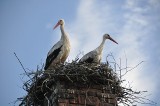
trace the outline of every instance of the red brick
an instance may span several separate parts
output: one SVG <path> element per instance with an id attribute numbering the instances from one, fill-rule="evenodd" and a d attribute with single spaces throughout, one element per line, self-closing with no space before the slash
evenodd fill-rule
<path id="1" fill-rule="evenodd" d="M 67 106 L 83 106 L 85 105 L 75 104 L 70 104 Z"/>
<path id="2" fill-rule="evenodd" d="M 58 106 L 68 106 L 68 104 L 66 103 L 58 103 Z"/>
<path id="3" fill-rule="evenodd" d="M 72 99 L 69 99 L 69 103 L 73 104 L 78 103 L 78 99 L 76 98 Z"/>
<path id="4" fill-rule="evenodd" d="M 103 103 L 104 102 L 100 103 L 100 105 L 98 106 L 115 106 L 115 104 Z"/>
<path id="5" fill-rule="evenodd" d="M 98 106 L 98 105 L 100 102 L 98 98 L 99 97 L 96 97 L 90 96 L 86 98 L 86 101 L 88 105 L 91 105 Z"/>
<path id="6" fill-rule="evenodd" d="M 116 100 L 114 99 L 108 99 L 108 103 L 110 103 L 114 104 L 115 103 L 116 105 Z"/>
<path id="7" fill-rule="evenodd" d="M 90 96 L 96 96 L 97 92 L 93 90 L 91 90 L 87 92 L 87 95 Z"/>
<path id="8" fill-rule="evenodd" d="M 85 104 L 85 96 L 79 95 L 78 98 L 78 103 L 81 104 Z"/>
<path id="9" fill-rule="evenodd" d="M 67 99 L 63 99 L 59 98 L 58 101 L 60 103 L 68 103 L 69 100 Z"/>
<path id="10" fill-rule="evenodd" d="M 109 93 L 108 98 L 115 98 L 115 95 L 114 94 L 110 94 Z"/>

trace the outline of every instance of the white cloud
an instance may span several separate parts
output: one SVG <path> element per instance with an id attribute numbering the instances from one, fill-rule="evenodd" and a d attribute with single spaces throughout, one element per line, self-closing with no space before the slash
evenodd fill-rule
<path id="1" fill-rule="evenodd" d="M 71 40 L 71 42 L 76 42 L 74 41 L 75 40 L 77 41 L 76 44 L 77 42 L 76 47 L 73 43 L 74 47 L 74 49 L 72 46 L 72 51 L 76 51 L 75 52 L 71 52 L 70 58 L 74 59 L 74 58 L 78 53 L 80 51 L 84 51 L 84 53 L 88 53 L 87 52 L 92 50 L 96 48 L 100 43 L 102 39 L 103 34 L 107 33 L 107 31 L 110 27 L 108 26 L 113 26 L 111 22 L 110 21 L 111 17 L 109 12 L 107 14 L 107 11 L 110 11 L 109 8 L 110 7 L 102 7 L 95 2 L 97 1 L 90 0 L 84 1 L 86 0 L 82 0 L 80 3 L 80 4 L 77 11 L 77 18 L 76 18 L 74 23 L 70 25 L 69 29 L 71 37 L 70 36 Z M 107 29 L 105 32 L 103 29 L 105 28 Z M 72 39 L 75 39 L 73 41 Z M 107 20 L 106 18 L 107 16 Z M 103 13 L 105 14 L 102 14 Z"/>
<path id="2" fill-rule="evenodd" d="M 158 0 L 150 0 L 148 1 L 150 6 L 155 8 L 159 8 L 160 6 L 160 1 Z"/>
<path id="3" fill-rule="evenodd" d="M 125 48 L 125 49 L 129 63 L 130 66 L 134 66 L 135 65 L 139 62 L 143 60 L 146 61 L 149 59 L 145 54 L 143 50 L 144 49 L 142 45 L 146 45 L 145 42 L 146 38 L 149 38 L 150 36 L 146 34 L 150 31 L 150 26 L 152 25 L 149 19 L 149 15 L 151 14 L 146 12 L 148 11 L 145 11 L 149 9 L 149 4 L 145 3 L 143 3 L 147 5 L 141 7 L 139 2 L 135 0 L 136 1 L 127 0 L 126 3 L 126 9 L 130 12 L 126 12 L 124 15 L 126 19 L 125 25 L 123 27 L 122 32 L 121 30 L 123 36 L 121 36 L 120 42 L 122 42 L 121 47 L 121 48 Z M 152 92 L 153 94 L 156 89 L 156 83 L 157 82 L 153 83 L 154 77 L 149 77 L 145 75 L 145 72 L 149 72 L 151 70 L 145 70 L 148 69 L 144 67 L 149 67 L 149 64 L 151 67 L 151 64 L 147 63 L 145 63 L 142 65 L 134 71 L 130 72 L 125 78 L 130 79 L 128 80 L 133 81 L 133 88 L 135 88 L 139 90 L 148 90 Z M 122 56 L 124 53 L 124 52 L 120 50 L 119 52 L 119 56 L 118 57 Z M 143 84 L 146 83 L 147 81 L 147 84 Z M 139 10 L 139 11 L 137 10 L 138 8 Z"/>
<path id="4" fill-rule="evenodd" d="M 125 66 L 125 53 L 126 53 L 128 61 L 128 66 L 132 66 L 132 67 L 136 65 L 140 62 L 142 61 L 146 61 L 148 58 L 145 54 L 142 49 L 142 45 L 144 45 L 145 40 L 149 38 L 151 36 L 146 35 L 150 30 L 151 21 L 147 12 L 151 7 L 149 6 L 156 2 L 145 2 L 143 7 L 142 4 L 137 0 L 132 1 L 130 0 L 126 0 L 125 4 L 121 5 L 119 5 L 119 8 L 124 6 L 123 10 L 124 9 L 128 11 L 121 11 L 121 13 L 115 12 L 116 11 L 114 5 L 110 3 L 110 5 L 107 1 L 102 3 L 97 2 L 94 0 L 81 0 L 80 4 L 77 10 L 77 16 L 73 23 L 69 26 L 68 30 L 69 30 L 72 46 L 71 54 L 70 55 L 69 59 L 71 60 L 75 58 L 75 57 L 79 52 L 80 51 L 84 51 L 84 53 L 86 53 L 96 48 L 100 43 L 102 39 L 103 34 L 106 33 L 111 33 L 116 34 L 112 37 L 114 38 L 118 41 L 119 45 L 119 46 L 116 45 L 110 42 L 107 42 L 104 49 L 103 58 L 104 56 L 103 61 L 105 60 L 105 56 L 110 52 L 114 52 L 113 53 L 118 62 L 121 57 L 123 65 L 121 66 Z M 143 68 L 149 64 L 146 63 L 142 64 L 137 68 L 133 71 L 127 74 L 125 78 L 130 81 L 132 82 L 133 80 L 133 88 L 139 90 L 148 90 L 152 92 L 155 91 L 156 86 L 153 80 L 153 77 L 147 78 L 149 77 L 144 75 L 145 71 L 150 71 L 148 70 L 143 70 L 147 68 Z M 115 20 L 117 20 L 118 18 L 119 22 Z M 143 84 L 146 83 L 147 81 L 147 84 Z"/>

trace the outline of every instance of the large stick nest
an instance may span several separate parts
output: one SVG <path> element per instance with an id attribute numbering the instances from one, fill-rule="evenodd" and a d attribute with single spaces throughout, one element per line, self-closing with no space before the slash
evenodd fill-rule
<path id="1" fill-rule="evenodd" d="M 93 63 L 94 64 L 84 64 L 74 61 L 71 63 L 67 63 L 59 65 L 57 65 L 54 69 L 50 70 L 43 71 L 42 69 L 37 69 L 37 72 L 28 73 L 30 77 L 32 74 L 32 78 L 25 83 L 24 84 L 24 88 L 27 92 L 27 94 L 26 96 L 22 98 L 18 98 L 18 100 L 21 100 L 21 102 L 20 106 L 31 106 L 37 104 L 42 104 L 43 100 L 47 97 L 50 96 L 49 94 L 54 91 L 53 86 L 56 85 L 57 82 L 64 82 L 68 83 L 69 86 L 76 86 L 77 88 L 90 85 L 99 85 L 100 87 L 103 86 L 109 86 L 112 94 L 115 94 L 119 103 L 123 103 L 125 105 L 133 104 L 135 102 L 140 102 L 136 99 L 138 98 L 139 99 L 141 103 L 145 103 L 145 98 L 141 98 L 136 96 L 135 94 L 139 94 L 142 92 L 136 92 L 129 88 L 122 87 L 121 84 L 123 82 L 108 64 L 104 63 L 102 63 L 98 65 Z"/>

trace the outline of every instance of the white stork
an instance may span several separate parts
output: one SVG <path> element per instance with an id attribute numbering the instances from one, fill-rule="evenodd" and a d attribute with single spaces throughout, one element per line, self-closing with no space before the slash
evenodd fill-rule
<path id="1" fill-rule="evenodd" d="M 55 26 L 54 29 L 58 27 L 60 24 L 61 35 L 62 33 L 61 38 L 53 47 L 52 47 L 48 53 L 46 60 L 45 66 L 44 69 L 46 70 L 54 67 L 56 65 L 54 64 L 59 64 L 64 63 L 68 56 L 70 52 L 70 44 L 68 36 L 69 35 L 65 32 L 64 27 L 64 20 L 62 19 L 61 18 Z"/>
<path id="2" fill-rule="evenodd" d="M 83 56 L 80 60 L 79 62 L 86 63 L 98 63 L 98 65 L 101 61 L 102 55 L 103 46 L 105 42 L 106 39 L 108 39 L 112 41 L 117 44 L 119 44 L 112 38 L 111 38 L 109 34 L 104 34 L 103 37 L 102 43 L 99 45 L 101 46 L 99 46 L 95 49 L 92 51 L 91 51 Z"/>

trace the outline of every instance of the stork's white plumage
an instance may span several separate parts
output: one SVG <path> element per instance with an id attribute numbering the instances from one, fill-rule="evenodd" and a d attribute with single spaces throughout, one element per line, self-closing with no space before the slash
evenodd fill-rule
<path id="1" fill-rule="evenodd" d="M 80 60 L 79 62 L 92 63 L 98 63 L 98 65 L 101 61 L 102 55 L 103 46 L 105 42 L 106 39 L 108 39 L 112 41 L 117 44 L 119 44 L 112 38 L 111 38 L 109 34 L 104 34 L 103 37 L 103 39 L 100 45 L 101 46 L 99 46 L 95 49 L 92 51 L 91 51 L 83 56 Z"/>
<path id="2" fill-rule="evenodd" d="M 46 60 L 45 66 L 44 69 L 46 70 L 52 68 L 57 64 L 64 63 L 68 56 L 70 52 L 70 44 L 68 36 L 69 35 L 65 32 L 64 27 L 64 20 L 60 19 L 62 20 L 59 20 L 57 24 L 55 25 L 54 29 L 58 27 L 60 24 L 61 35 L 62 33 L 61 38 L 53 47 L 52 47 L 48 53 Z"/>

